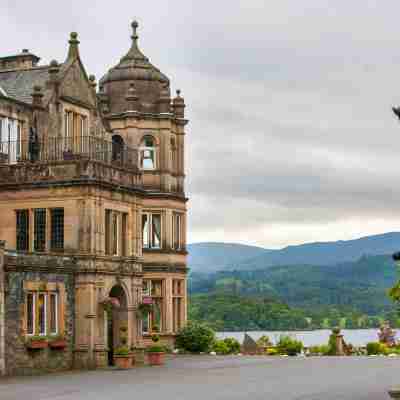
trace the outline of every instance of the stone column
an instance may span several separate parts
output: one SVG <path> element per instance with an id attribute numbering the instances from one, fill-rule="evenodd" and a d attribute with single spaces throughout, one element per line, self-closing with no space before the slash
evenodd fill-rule
<path id="1" fill-rule="evenodd" d="M 6 374 L 5 365 L 5 282 L 4 261 L 5 245 L 6 245 L 5 241 L 0 241 L 0 376 Z"/>

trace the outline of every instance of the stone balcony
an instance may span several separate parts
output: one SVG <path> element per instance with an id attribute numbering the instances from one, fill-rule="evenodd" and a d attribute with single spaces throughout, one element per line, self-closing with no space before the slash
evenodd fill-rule
<path id="1" fill-rule="evenodd" d="M 63 138 L 51 138 L 46 141 L 38 142 L 10 141 L 0 143 L 0 186 L 27 184 L 42 185 L 60 183 L 101 182 L 131 188 L 141 188 L 143 183 L 141 172 L 138 167 L 138 150 L 112 143 L 105 140 L 93 137 L 81 137 L 74 140 L 67 140 Z"/>

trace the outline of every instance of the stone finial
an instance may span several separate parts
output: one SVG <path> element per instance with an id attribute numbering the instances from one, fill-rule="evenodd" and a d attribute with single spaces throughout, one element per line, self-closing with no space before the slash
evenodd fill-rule
<path id="1" fill-rule="evenodd" d="M 71 32 L 70 37 L 69 44 L 69 48 L 68 53 L 67 60 L 71 60 L 79 57 L 79 45 L 78 34 L 75 32 Z"/>
<path id="2" fill-rule="evenodd" d="M 96 91 L 97 83 L 96 84 L 96 79 L 95 74 L 94 76 L 93 74 L 88 77 L 89 81 L 90 84 L 93 90 Z"/>
<path id="3" fill-rule="evenodd" d="M 125 98 L 128 104 L 127 112 L 128 111 L 139 111 L 139 106 L 138 101 L 139 97 L 138 97 L 134 83 L 130 83 L 129 88 L 127 94 Z"/>
<path id="4" fill-rule="evenodd" d="M 131 25 L 133 32 L 132 37 L 131 35 L 132 40 L 137 41 L 139 37 L 137 33 L 137 30 L 139 26 L 139 24 L 137 20 L 134 20 L 131 24 Z"/>
<path id="5" fill-rule="evenodd" d="M 32 101 L 32 105 L 35 107 L 40 107 L 44 104 L 42 102 L 43 96 L 42 87 L 38 85 L 35 85 L 33 88 L 33 92 L 31 95 L 33 100 Z"/>
<path id="6" fill-rule="evenodd" d="M 50 77 L 50 82 L 53 83 L 57 80 L 57 75 L 60 69 L 58 62 L 56 60 L 52 60 L 50 63 L 49 73 Z"/>
<path id="7" fill-rule="evenodd" d="M 184 112 L 185 108 L 185 104 L 184 99 L 185 98 L 181 97 L 181 91 L 179 88 L 176 92 L 177 95 L 176 96 L 173 100 L 173 108 L 174 116 L 177 118 L 184 118 L 185 116 Z"/>

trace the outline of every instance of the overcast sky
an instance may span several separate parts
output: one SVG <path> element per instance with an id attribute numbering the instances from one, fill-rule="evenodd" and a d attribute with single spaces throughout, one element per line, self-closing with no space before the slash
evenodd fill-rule
<path id="1" fill-rule="evenodd" d="M 140 47 L 153 63 L 170 77 L 173 89 L 182 89 L 190 122 L 187 128 L 187 173 L 190 214 L 189 241 L 239 242 L 273 248 L 305 242 L 347 239 L 389 231 L 400 231 L 400 124 L 391 113 L 391 105 L 400 105 L 400 0 L 243 0 L 63 1 L 44 1 L 0 0 L 1 55 L 13 54 L 27 47 L 46 63 L 54 58 L 62 62 L 66 55 L 69 32 L 78 31 L 81 44 L 81 57 L 88 71 L 99 78 L 127 52 L 130 44 L 130 22 L 135 17 L 139 22 Z"/>

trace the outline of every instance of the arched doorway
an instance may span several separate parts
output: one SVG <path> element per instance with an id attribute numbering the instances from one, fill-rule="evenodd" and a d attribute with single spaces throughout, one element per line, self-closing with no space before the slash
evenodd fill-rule
<path id="1" fill-rule="evenodd" d="M 121 136 L 116 134 L 112 136 L 112 161 L 123 163 L 124 149 L 124 141 L 122 137 Z"/>
<path id="2" fill-rule="evenodd" d="M 113 358 L 114 351 L 118 347 L 128 345 L 128 324 L 127 301 L 125 292 L 121 285 L 117 284 L 111 290 L 109 294 L 109 307 L 107 307 L 107 336 L 108 358 L 108 365 L 114 365 Z"/>

